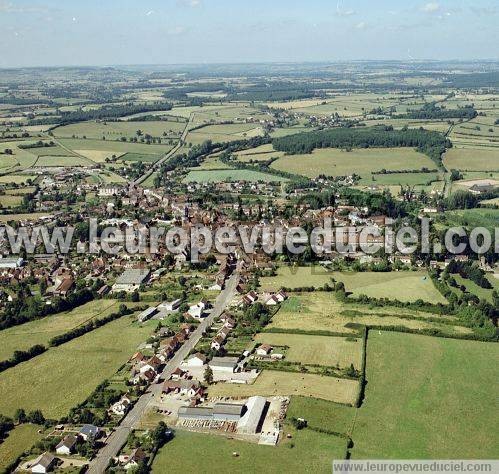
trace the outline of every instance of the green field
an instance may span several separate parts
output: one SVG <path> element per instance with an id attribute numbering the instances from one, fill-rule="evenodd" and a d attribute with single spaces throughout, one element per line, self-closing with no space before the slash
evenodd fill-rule
<path id="1" fill-rule="evenodd" d="M 359 184 L 366 185 L 378 185 L 382 186 L 389 185 L 408 185 L 412 186 L 417 185 L 426 185 L 439 179 L 439 173 L 390 173 L 392 174 L 387 174 L 365 175 L 359 182 Z"/>
<path id="2" fill-rule="evenodd" d="M 202 474 L 207 474 L 215 472 L 225 473 L 261 473 L 276 474 L 285 472 L 294 473 L 302 472 L 313 473 L 330 473 L 332 459 L 345 459 L 346 449 L 346 440 L 338 437 L 315 432 L 310 430 L 297 431 L 287 425 L 285 432 L 292 435 L 292 439 L 283 439 L 276 447 L 260 445 L 248 442 L 229 439 L 223 436 L 212 434 L 202 434 L 176 430 L 174 439 L 163 447 L 155 458 L 152 468 L 153 473 L 162 474 L 166 472 L 194 472 Z M 238 456 L 232 454 L 237 452 Z"/>
<path id="3" fill-rule="evenodd" d="M 259 343 L 265 343 L 275 346 L 288 346 L 285 352 L 285 359 L 292 362 L 300 362 L 303 364 L 316 364 L 326 366 L 330 366 L 349 367 L 352 363 L 356 368 L 360 368 L 362 355 L 362 338 L 358 338 L 354 341 L 349 338 L 343 337 L 315 336 L 295 334 L 273 333 L 260 333 L 254 339 Z M 276 347 L 273 352 L 281 353 L 281 348 Z"/>
<path id="4" fill-rule="evenodd" d="M 293 396 L 286 415 L 286 419 L 295 418 L 302 418 L 306 420 L 309 427 L 322 429 L 328 431 L 350 435 L 352 430 L 356 411 L 355 408 L 346 406 L 323 400 L 306 397 L 297 396 Z"/>
<path id="5" fill-rule="evenodd" d="M 278 312 L 273 317 L 269 328 L 290 331 L 296 330 L 301 331 L 325 331 L 345 333 L 351 333 L 355 331 L 347 326 L 350 323 L 378 326 L 402 326 L 414 330 L 435 328 L 447 334 L 460 334 L 472 332 L 469 328 L 462 326 L 456 318 L 451 316 L 440 316 L 408 309 L 387 306 L 378 308 L 365 305 L 338 302 L 333 293 L 325 292 L 317 292 L 292 295 L 282 305 Z M 429 321 L 433 318 L 441 322 Z"/>
<path id="6" fill-rule="evenodd" d="M 187 183 L 192 182 L 220 182 L 239 181 L 258 182 L 256 181 L 270 182 L 287 181 L 287 179 L 269 174 L 250 170 L 223 169 L 221 170 L 200 170 L 190 171 L 183 182 Z"/>
<path id="7" fill-rule="evenodd" d="M 119 303 L 114 300 L 95 300 L 70 311 L 57 314 L 6 329 L 0 332 L 2 343 L 0 347 L 0 360 L 5 360 L 9 358 L 15 350 L 26 350 L 36 344 L 46 345 L 50 339 L 58 335 L 66 332 L 94 318 L 102 318 L 118 310 Z"/>
<path id="8" fill-rule="evenodd" d="M 497 447 L 499 443 L 497 393 L 492 388 L 499 378 L 498 358 L 499 344 L 456 340 L 405 334 L 371 331 L 369 335 L 367 353 L 367 384 L 364 403 L 358 412 L 353 434 L 354 446 L 351 457 L 373 459 L 385 458 L 400 459 L 489 459 L 497 457 Z"/>
<path id="9" fill-rule="evenodd" d="M 122 137 L 138 137 L 137 131 L 142 131 L 142 135 L 148 134 L 154 137 L 175 137 L 180 135 L 185 127 L 185 122 L 167 121 L 161 121 L 148 121 L 138 122 L 132 121 L 84 122 L 58 127 L 53 131 L 54 135 L 58 137 L 69 138 L 73 136 L 80 137 L 86 136 L 89 139 L 102 139 L 103 136 L 108 140 L 116 140 Z"/>
<path id="10" fill-rule="evenodd" d="M 240 123 L 235 124 L 221 124 L 209 125 L 189 132 L 186 138 L 186 143 L 198 144 L 210 139 L 214 142 L 224 142 L 235 141 L 263 135 L 263 129 L 258 124 L 252 123 Z"/>
<path id="11" fill-rule="evenodd" d="M 297 395 L 323 399 L 345 404 L 354 404 L 358 393 L 358 381 L 348 379 L 304 373 L 263 370 L 253 384 L 238 384 L 220 383 L 209 386 L 209 397 L 245 397 L 257 395 L 268 396 L 284 396 Z"/>
<path id="12" fill-rule="evenodd" d="M 159 154 L 165 153 L 171 150 L 173 146 L 166 144 L 159 144 L 133 143 L 109 140 L 75 139 L 69 138 L 59 140 L 64 146 L 72 150 L 93 150 L 107 152 L 118 155 L 129 152 L 132 153 Z"/>
<path id="13" fill-rule="evenodd" d="M 495 290 L 499 291 L 499 280 L 490 275 L 486 276 L 493 288 L 489 289 L 483 288 L 478 285 L 472 281 L 464 278 L 457 274 L 451 275 L 456 281 L 460 285 L 464 285 L 469 293 L 473 294 L 477 296 L 481 299 L 483 299 L 491 303 L 493 302 L 492 294 L 495 288 Z"/>
<path id="14" fill-rule="evenodd" d="M 41 409 L 46 417 L 58 418 L 64 415 L 74 406 L 81 402 L 106 378 L 112 376 L 119 367 L 129 358 L 139 343 L 146 339 L 151 331 L 149 326 L 138 326 L 132 322 L 133 317 L 123 317 L 89 333 L 48 351 L 41 355 L 5 371 L 0 374 L 0 412 L 11 417 L 17 408 L 21 407 L 27 410 Z"/>
<path id="15" fill-rule="evenodd" d="M 390 170 L 409 170 L 425 168 L 432 169 L 436 166 L 429 157 L 410 148 L 382 148 L 354 149 L 348 152 L 341 149 L 327 148 L 314 150 L 311 154 L 295 155 L 287 155 L 280 158 L 272 164 L 272 168 L 310 177 L 316 177 L 322 174 L 330 176 L 346 176 L 355 173 L 365 178 L 370 178 L 372 173 L 383 169 Z"/>
<path id="16" fill-rule="evenodd" d="M 499 149 L 494 149 L 488 148 L 482 149 L 478 148 L 461 148 L 453 147 L 445 153 L 443 162 L 447 169 L 469 170 L 488 171 L 499 171 Z"/>
<path id="17" fill-rule="evenodd" d="M 0 184 L 8 184 L 12 183 L 19 184 L 24 184 L 26 183 L 28 179 L 34 180 L 37 177 L 33 175 L 18 175 L 12 174 L 14 175 L 6 175 L 0 176 Z"/>
<path id="18" fill-rule="evenodd" d="M 11 431 L 6 439 L 0 443 L 0 471 L 3 472 L 3 469 L 13 462 L 26 450 L 27 450 L 41 438 L 41 434 L 38 434 L 39 426 L 28 424 L 24 424 L 16 427 Z"/>
<path id="19" fill-rule="evenodd" d="M 40 156 L 37 160 L 35 166 L 38 167 L 59 167 L 90 166 L 94 164 L 94 163 L 87 159 L 83 157 L 73 156 Z"/>
<path id="20" fill-rule="evenodd" d="M 419 299 L 435 303 L 447 303 L 442 295 L 437 291 L 426 272 L 330 272 L 321 267 L 287 267 L 283 266 L 278 268 L 277 276 L 261 278 L 260 283 L 264 290 L 277 290 L 282 287 L 295 288 L 306 286 L 322 287 L 326 283 L 331 284 L 331 278 L 344 283 L 346 290 L 356 296 L 363 294 L 371 297 L 397 299 L 401 301 L 415 301 Z"/>
<path id="21" fill-rule="evenodd" d="M 122 161 L 140 161 L 146 163 L 153 163 L 159 160 L 160 159 L 160 155 L 153 154 L 137 153 L 126 153 L 120 157 L 121 162 Z"/>

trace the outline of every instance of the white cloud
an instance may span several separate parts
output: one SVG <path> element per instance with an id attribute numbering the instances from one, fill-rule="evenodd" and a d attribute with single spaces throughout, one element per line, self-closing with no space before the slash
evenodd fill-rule
<path id="1" fill-rule="evenodd" d="M 197 7 L 201 5 L 201 0 L 177 0 L 177 4 L 181 6 L 189 7 L 193 8 Z"/>
<path id="2" fill-rule="evenodd" d="M 151 16 L 154 12 L 155 11 L 151 10 L 147 12 L 146 15 L 147 16 Z"/>
<path id="3" fill-rule="evenodd" d="M 426 13 L 435 13 L 439 11 L 440 10 L 440 6 L 438 3 L 434 2 L 429 2 L 422 6 L 421 10 Z"/>
<path id="4" fill-rule="evenodd" d="M 47 12 L 51 9 L 49 7 L 41 5 L 29 5 L 29 4 L 22 6 L 16 5 L 12 2 L 5 0 L 0 0 L 0 13 L 34 13 Z"/>
<path id="5" fill-rule="evenodd" d="M 360 22 L 355 25 L 356 30 L 357 29 L 362 30 L 366 29 L 367 25 L 367 23 L 363 21 Z"/>
<path id="6" fill-rule="evenodd" d="M 479 7 L 471 6 L 470 8 L 473 13 L 478 16 L 487 16 L 496 15 L 498 11 L 497 7 L 492 6 L 484 7 Z"/>
<path id="7" fill-rule="evenodd" d="M 350 16 L 355 14 L 356 13 L 355 10 L 351 9 L 342 9 L 341 1 L 339 0 L 337 2 L 337 3 L 335 15 L 338 16 Z"/>
<path id="8" fill-rule="evenodd" d="M 168 31 L 168 35 L 175 36 L 181 35 L 187 31 L 187 28 L 179 25 L 174 27 L 169 30 Z"/>

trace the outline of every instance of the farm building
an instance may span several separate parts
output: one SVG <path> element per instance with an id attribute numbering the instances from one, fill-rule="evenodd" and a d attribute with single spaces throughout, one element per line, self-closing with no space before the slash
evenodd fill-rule
<path id="1" fill-rule="evenodd" d="M 68 455 L 72 453 L 77 442 L 77 437 L 71 434 L 69 434 L 64 437 L 56 447 L 56 453 L 59 454 L 64 455 Z"/>
<path id="2" fill-rule="evenodd" d="M 213 419 L 216 421 L 239 421 L 244 409 L 244 405 L 240 404 L 220 403 L 216 403 L 213 408 Z"/>
<path id="3" fill-rule="evenodd" d="M 145 282 L 149 275 L 149 269 L 126 269 L 116 281 L 112 288 L 113 292 L 125 291 L 126 292 L 132 292 L 139 289 L 140 285 Z"/>
<path id="4" fill-rule="evenodd" d="M 238 362 L 238 357 L 214 357 L 208 364 L 213 371 L 234 372 L 237 366 Z"/>
<path id="5" fill-rule="evenodd" d="M 51 454 L 46 451 L 33 461 L 33 463 L 31 466 L 31 472 L 36 473 L 46 473 L 52 471 L 58 459 Z"/>
<path id="6" fill-rule="evenodd" d="M 156 311 L 158 311 L 156 307 L 151 307 L 147 309 L 139 314 L 137 319 L 138 319 L 139 322 L 144 322 L 148 320 L 158 312 Z"/>
<path id="7" fill-rule="evenodd" d="M 193 407 L 180 407 L 178 413 L 179 419 L 191 419 L 211 421 L 213 418 L 213 408 Z"/>
<path id="8" fill-rule="evenodd" d="M 246 407 L 247 411 L 238 422 L 237 427 L 237 432 L 244 434 L 256 434 L 260 429 L 267 406 L 267 401 L 264 397 L 258 396 L 249 397 Z"/>

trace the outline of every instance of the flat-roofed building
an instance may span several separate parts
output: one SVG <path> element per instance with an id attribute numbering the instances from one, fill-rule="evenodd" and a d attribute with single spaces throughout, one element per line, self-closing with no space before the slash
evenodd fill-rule
<path id="1" fill-rule="evenodd" d="M 234 372 L 237 366 L 238 362 L 238 357 L 214 357 L 208 364 L 213 371 Z"/>
<path id="2" fill-rule="evenodd" d="M 211 421 L 213 418 L 213 408 L 195 407 L 180 407 L 178 413 L 179 419 L 190 419 Z"/>
<path id="3" fill-rule="evenodd" d="M 139 289 L 140 285 L 144 283 L 148 277 L 150 273 L 148 269 L 127 269 L 118 277 L 115 283 L 112 288 L 113 292 L 125 291 L 126 292 L 132 292 Z"/>

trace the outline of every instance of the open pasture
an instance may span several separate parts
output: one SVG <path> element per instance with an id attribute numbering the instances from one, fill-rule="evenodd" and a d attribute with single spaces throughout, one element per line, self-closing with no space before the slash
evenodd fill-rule
<path id="1" fill-rule="evenodd" d="M 21 407 L 27 410 L 41 409 L 46 417 L 59 418 L 65 415 L 72 407 L 86 399 L 99 383 L 112 375 L 133 353 L 139 343 L 146 339 L 151 330 L 150 326 L 139 326 L 131 320 L 134 318 L 125 316 L 58 347 L 52 348 L 39 356 L 0 373 L 0 412 L 11 417 L 17 408 Z"/>
<path id="2" fill-rule="evenodd" d="M 237 123 L 235 124 L 222 124 L 208 125 L 198 129 L 189 132 L 186 138 L 186 143 L 199 144 L 207 140 L 211 140 L 214 142 L 227 142 L 240 140 L 263 135 L 263 130 L 259 125 L 252 123 Z"/>
<path id="3" fill-rule="evenodd" d="M 256 182 L 260 181 L 267 182 L 280 182 L 287 181 L 287 179 L 269 174 L 251 170 L 223 169 L 218 169 L 216 170 L 194 170 L 190 171 L 183 181 L 184 183 L 195 182 L 226 182 L 241 181 Z"/>
<path id="4" fill-rule="evenodd" d="M 278 268 L 276 276 L 261 278 L 260 282 L 263 289 L 268 290 L 277 290 L 282 287 L 293 288 L 304 286 L 311 286 L 320 287 L 327 283 L 331 285 L 331 279 L 343 282 L 347 291 L 356 296 L 363 294 L 371 297 L 397 299 L 401 301 L 415 301 L 419 299 L 431 302 L 446 302 L 433 285 L 426 272 L 331 272 L 321 267 L 292 267 L 282 266 Z"/>
<path id="5" fill-rule="evenodd" d="M 264 446 L 244 441 L 240 441 L 221 436 L 177 430 L 174 439 L 160 449 L 152 466 L 152 474 L 162 474 L 166 472 L 194 472 L 206 474 L 215 472 L 226 473 L 251 473 L 260 472 L 270 474 L 282 474 L 284 466 L 287 472 L 311 472 L 319 474 L 327 474 L 331 472 L 331 459 L 344 459 L 346 452 L 346 440 L 342 438 L 308 430 L 296 430 L 290 426 L 286 426 L 286 433 L 292 433 L 292 439 L 282 439 L 276 447 L 270 446 Z M 186 452 L 190 452 L 189 456 L 185 456 Z M 235 457 L 232 453 L 239 453 Z"/>
<path id="6" fill-rule="evenodd" d="M 445 153 L 443 162 L 447 169 L 486 171 L 499 171 L 499 148 L 495 149 L 489 148 L 479 149 L 481 148 L 473 148 L 453 147 Z"/>
<path id="7" fill-rule="evenodd" d="M 85 136 L 89 139 L 102 139 L 103 136 L 108 140 L 118 140 L 122 137 L 130 138 L 133 137 L 139 137 L 148 134 L 154 137 L 168 138 L 180 136 L 185 127 L 185 123 L 180 121 L 167 121 L 163 120 L 151 121 L 106 121 L 97 122 L 93 121 L 67 125 L 61 127 L 57 127 L 53 132 L 56 137 L 66 138 L 79 137 Z M 141 135 L 136 134 L 141 130 Z"/>
<path id="8" fill-rule="evenodd" d="M 287 346 L 285 353 L 286 360 L 293 362 L 300 362 L 304 364 L 316 364 L 326 366 L 330 366 L 349 367 L 352 363 L 358 370 L 361 366 L 362 348 L 362 338 L 353 339 L 345 337 L 317 336 L 295 334 L 273 333 L 260 333 L 254 339 L 259 343 L 265 343 L 274 346 Z M 281 352 L 281 348 L 275 348 L 275 352 Z"/>
<path id="9" fill-rule="evenodd" d="M 333 293 L 325 292 L 314 292 L 316 293 L 296 294 L 291 296 L 273 317 L 269 327 L 271 329 L 290 331 L 327 331 L 348 334 L 357 332 L 347 325 L 351 323 L 379 326 L 399 326 L 414 330 L 427 329 L 437 329 L 448 335 L 470 333 L 470 329 L 461 325 L 455 317 L 440 316 L 408 309 L 387 306 L 379 308 L 366 305 L 341 303 L 335 297 Z"/>
<path id="10" fill-rule="evenodd" d="M 8 437 L 0 443 L 0 472 L 4 472 L 4 470 L 8 465 L 12 463 L 26 450 L 27 450 L 40 439 L 41 439 L 42 435 L 38 434 L 39 426 L 30 424 L 23 424 L 16 427 L 11 431 L 9 433 Z"/>
<path id="11" fill-rule="evenodd" d="M 77 139 L 68 138 L 59 140 L 64 146 L 72 150 L 87 150 L 108 151 L 112 154 L 123 154 L 128 152 L 133 153 L 162 154 L 171 150 L 173 146 L 166 144 L 158 144 L 136 143 L 107 140 Z"/>
<path id="12" fill-rule="evenodd" d="M 50 339 L 58 335 L 69 331 L 93 319 L 104 317 L 118 310 L 119 303 L 114 300 L 96 300 L 85 304 L 70 311 L 60 313 L 23 324 L 5 329 L 0 332 L 2 343 L 0 347 L 0 360 L 8 359 L 12 355 L 15 350 L 26 350 L 37 344 L 47 345 Z"/>
<path id="13" fill-rule="evenodd" d="M 328 400 L 346 404 L 354 404 L 357 396 L 358 388 L 358 381 L 354 380 L 311 374 L 268 370 L 264 369 L 252 384 L 239 384 L 219 383 L 209 386 L 209 397 L 247 397 L 256 395 L 269 396 L 279 396 L 299 395 Z"/>
<path id="14" fill-rule="evenodd" d="M 433 161 L 428 157 L 410 148 L 382 148 L 354 149 L 350 152 L 340 149 L 325 148 L 314 150 L 311 154 L 295 155 L 287 155 L 280 158 L 272 164 L 272 168 L 310 177 L 316 177 L 322 174 L 330 176 L 347 176 L 355 173 L 365 178 L 370 178 L 372 173 L 383 169 L 396 171 L 420 169 L 424 167 L 431 169 L 435 168 Z"/>
<path id="15" fill-rule="evenodd" d="M 274 150 L 272 144 L 266 144 L 255 148 L 245 150 L 235 153 L 237 160 L 242 162 L 261 161 L 266 161 L 271 158 L 284 156 L 284 152 L 279 152 Z"/>
<path id="16" fill-rule="evenodd" d="M 368 338 L 367 355 L 367 383 L 364 402 L 357 415 L 352 437 L 354 441 L 352 457 L 358 459 L 380 458 L 405 459 L 490 459 L 496 456 L 499 441 L 496 393 L 491 388 L 499 378 L 498 364 L 490 362 L 499 358 L 499 344 L 456 340 L 398 333 L 371 331 Z"/>

